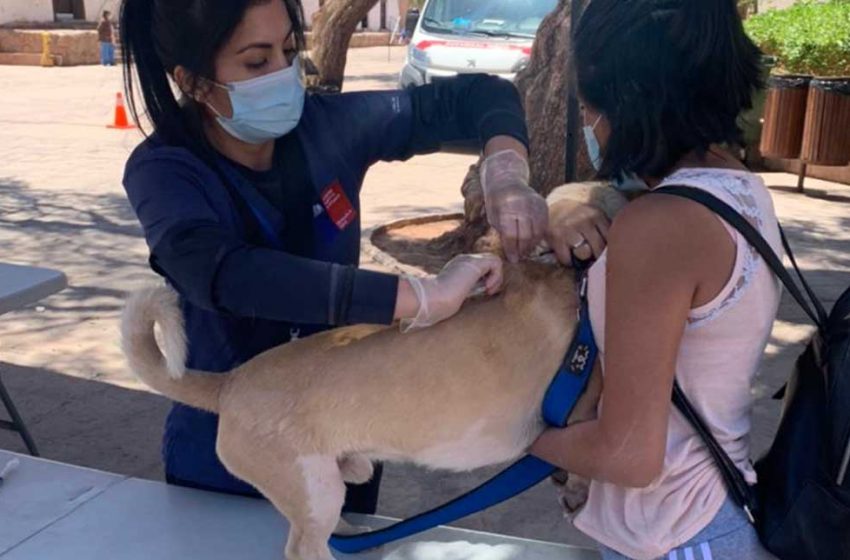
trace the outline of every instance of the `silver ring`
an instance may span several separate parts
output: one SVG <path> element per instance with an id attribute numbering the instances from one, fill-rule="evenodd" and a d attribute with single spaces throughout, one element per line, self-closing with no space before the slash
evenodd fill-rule
<path id="1" fill-rule="evenodd" d="M 582 239 L 579 243 L 573 245 L 570 247 L 574 250 L 580 249 L 586 245 L 588 245 L 588 241 L 586 239 Z"/>

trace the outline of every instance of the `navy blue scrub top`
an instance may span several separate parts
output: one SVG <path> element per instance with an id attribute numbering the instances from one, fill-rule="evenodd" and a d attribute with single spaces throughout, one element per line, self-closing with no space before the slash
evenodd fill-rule
<path id="1" fill-rule="evenodd" d="M 397 276 L 358 269 L 361 236 L 359 194 L 367 169 L 378 161 L 406 160 L 414 155 L 437 151 L 443 142 L 478 139 L 482 146 L 494 136 L 509 135 L 528 145 L 524 114 L 517 92 L 512 83 L 487 75 L 466 75 L 403 91 L 369 92 L 334 95 L 308 95 L 301 120 L 294 131 L 276 143 L 274 165 L 269 172 L 253 172 L 218 155 L 213 165 L 180 144 L 168 143 L 155 133 L 134 151 L 126 166 L 123 186 L 142 225 L 150 253 L 150 266 L 180 293 L 189 349 L 187 368 L 215 373 L 226 372 L 274 346 L 335 327 L 358 323 L 391 324 L 399 286 Z M 228 474 L 215 455 L 217 416 L 176 403 L 166 422 L 163 447 L 166 474 L 170 479 L 223 492 L 254 493 L 252 488 Z M 358 219 L 340 231 L 320 202 L 323 191 L 338 182 L 358 213 Z M 277 235 L 270 241 L 268 230 Z"/>

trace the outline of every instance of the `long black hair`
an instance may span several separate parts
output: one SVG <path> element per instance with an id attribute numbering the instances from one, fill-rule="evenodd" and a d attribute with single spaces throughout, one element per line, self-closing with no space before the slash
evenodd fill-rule
<path id="1" fill-rule="evenodd" d="M 742 135 L 737 123 L 741 112 L 752 107 L 752 95 L 762 84 L 759 50 L 746 34 L 734 0 L 590 0 L 575 30 L 573 43 L 576 80 L 579 93 L 590 106 L 604 114 L 611 125 L 611 135 L 604 154 L 600 176 L 614 177 L 623 172 L 634 172 L 644 176 L 661 177 L 668 173 L 677 161 L 692 150 L 704 154 L 713 143 L 739 143 Z"/>
<path id="2" fill-rule="evenodd" d="M 209 148 L 203 132 L 200 108 L 193 98 L 192 91 L 178 99 L 170 81 L 177 66 L 182 66 L 195 78 L 193 87 L 197 89 L 201 78 L 215 80 L 214 63 L 217 53 L 230 38 L 250 7 L 272 1 L 282 1 L 292 22 L 296 48 L 303 52 L 305 45 L 303 11 L 299 0 L 124 0 L 120 17 L 120 32 L 124 55 L 124 80 L 129 109 L 136 123 L 142 128 L 141 115 L 135 93 L 136 81 L 143 98 L 145 112 L 152 123 L 155 132 L 165 143 L 187 147 L 205 159 L 209 156 Z"/>

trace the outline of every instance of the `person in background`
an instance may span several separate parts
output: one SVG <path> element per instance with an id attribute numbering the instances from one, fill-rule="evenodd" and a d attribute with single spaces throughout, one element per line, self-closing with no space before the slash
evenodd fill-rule
<path id="1" fill-rule="evenodd" d="M 97 27 L 98 39 L 100 46 L 100 57 L 101 65 L 106 66 L 115 66 L 115 37 L 114 28 L 111 19 L 111 13 L 107 10 L 105 10 Z"/>

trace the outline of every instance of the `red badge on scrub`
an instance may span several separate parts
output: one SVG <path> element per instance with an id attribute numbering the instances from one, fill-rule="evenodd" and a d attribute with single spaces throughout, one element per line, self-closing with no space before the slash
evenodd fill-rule
<path id="1" fill-rule="evenodd" d="M 357 218 L 357 212 L 351 203 L 338 180 L 335 181 L 322 192 L 321 201 L 331 220 L 335 224 L 339 230 L 344 230 Z"/>

